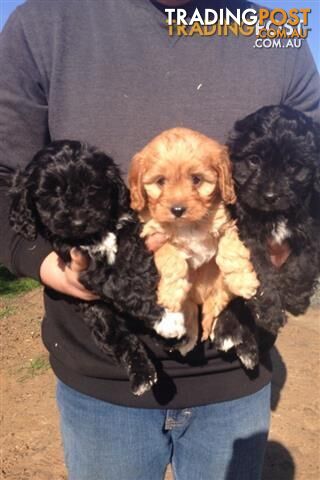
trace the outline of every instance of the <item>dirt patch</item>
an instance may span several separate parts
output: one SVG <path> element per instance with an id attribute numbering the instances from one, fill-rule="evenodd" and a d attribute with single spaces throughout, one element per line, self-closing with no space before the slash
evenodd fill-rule
<path id="1" fill-rule="evenodd" d="M 2 478 L 7 480 L 61 480 L 66 478 L 58 429 L 58 416 L 55 403 L 55 381 L 52 373 L 48 366 L 47 354 L 41 342 L 40 333 L 40 326 L 42 315 L 42 290 L 37 289 L 21 297 L 6 301 L 8 314 L 1 319 L 1 363 L 2 367 L 1 378 L 1 416 Z"/>
<path id="2" fill-rule="evenodd" d="M 0 438 L 2 453 L 1 480 L 66 480 L 66 476 L 59 434 L 57 409 L 55 403 L 55 381 L 47 361 L 47 355 L 40 338 L 40 325 L 42 314 L 41 290 L 37 290 L 20 297 L 7 301 L 1 320 L 1 431 Z M 273 384 L 273 404 L 272 425 L 270 433 L 263 480 L 319 480 L 319 401 L 318 397 L 320 384 L 319 371 L 319 356 L 320 312 L 319 308 L 314 308 L 302 318 L 291 318 L 277 342 L 277 349 L 274 353 L 275 372 Z M 171 474 L 167 473 L 167 480 L 171 479 Z"/>

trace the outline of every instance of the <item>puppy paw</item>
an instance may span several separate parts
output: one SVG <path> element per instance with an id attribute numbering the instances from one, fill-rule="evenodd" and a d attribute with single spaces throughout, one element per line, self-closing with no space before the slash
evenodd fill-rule
<path id="1" fill-rule="evenodd" d="M 237 333 L 239 334 L 222 336 L 215 338 L 215 345 L 218 350 L 226 352 L 234 348 L 238 357 L 243 365 L 247 369 L 252 370 L 258 365 L 259 359 L 258 346 L 254 338 L 255 337 L 247 338 L 243 339 L 240 332 Z"/>
<path id="2" fill-rule="evenodd" d="M 225 352 L 229 350 L 235 346 L 240 344 L 243 339 L 243 332 L 242 327 L 236 316 L 235 316 L 228 310 L 224 310 L 221 314 L 215 323 L 212 329 L 210 336 L 211 341 L 214 341 L 215 345 L 217 349 Z"/>
<path id="3" fill-rule="evenodd" d="M 258 285 L 253 286 L 249 285 L 245 286 L 245 285 L 239 289 L 239 291 L 238 295 L 244 298 L 245 299 L 249 299 L 253 297 L 256 293 Z"/>
<path id="4" fill-rule="evenodd" d="M 250 330 L 249 326 L 240 323 L 236 315 L 231 311 L 227 309 L 220 316 L 212 332 L 211 339 L 214 340 L 215 345 L 218 350 L 226 352 L 234 347 L 238 357 L 245 368 L 251 370 L 255 368 L 259 361 L 259 356 L 258 345 L 255 336 Z"/>
<path id="5" fill-rule="evenodd" d="M 139 396 L 150 390 L 157 381 L 157 374 L 155 370 L 151 370 L 148 372 L 134 372 L 130 375 L 131 389 L 134 395 Z"/>
<path id="6" fill-rule="evenodd" d="M 215 345 L 217 349 L 226 352 L 228 351 L 237 345 L 236 341 L 238 340 L 236 339 L 231 336 L 227 336 L 223 338 L 219 337 L 221 338 L 212 338 L 212 334 L 210 337 L 212 341 L 214 339 Z"/>
<path id="7" fill-rule="evenodd" d="M 157 221 L 152 219 L 143 225 L 143 227 L 142 231 L 140 235 L 141 238 L 145 238 L 153 235 L 159 233 L 165 233 L 160 225 Z"/>
<path id="8" fill-rule="evenodd" d="M 178 344 L 175 348 L 182 356 L 186 356 L 189 352 L 193 350 L 197 343 L 198 338 L 196 337 L 190 337 L 186 336 L 181 343 Z"/>
<path id="9" fill-rule="evenodd" d="M 242 297 L 246 299 L 252 298 L 256 293 L 259 286 L 259 282 L 255 273 L 256 272 L 252 272 L 242 273 L 238 273 L 234 272 L 226 276 L 225 280 L 230 290 L 234 295 Z"/>
<path id="10" fill-rule="evenodd" d="M 156 324 L 154 328 L 157 334 L 165 338 L 175 338 L 179 339 L 183 337 L 186 333 L 186 329 L 185 324 L 184 317 L 183 313 L 179 312 L 171 312 L 166 309 L 165 313 L 161 320 Z"/>
<path id="11" fill-rule="evenodd" d="M 190 283 L 185 279 L 179 279 L 169 284 L 167 277 L 167 286 L 161 278 L 158 291 L 158 304 L 165 306 L 166 310 L 172 312 L 180 312 L 183 304 L 185 300 L 190 289 Z M 171 292 L 174 290 L 174 293 Z"/>
<path id="12" fill-rule="evenodd" d="M 252 340 L 245 343 L 242 343 L 237 346 L 236 347 L 236 352 L 238 357 L 245 368 L 249 370 L 252 370 L 258 365 L 259 361 L 259 357 L 258 346 L 255 340 L 252 339 Z"/>

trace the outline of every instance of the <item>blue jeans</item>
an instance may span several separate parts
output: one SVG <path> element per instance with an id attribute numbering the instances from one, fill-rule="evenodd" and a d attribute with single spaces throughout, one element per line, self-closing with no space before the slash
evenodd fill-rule
<path id="1" fill-rule="evenodd" d="M 209 405 L 178 410 L 128 408 L 107 403 L 79 393 L 58 381 L 57 397 L 61 418 L 61 426 L 66 462 L 69 474 L 68 480 L 163 480 L 167 464 L 171 463 L 176 480 L 260 480 L 269 426 L 270 410 L 270 384 L 252 395 L 231 401 Z"/>

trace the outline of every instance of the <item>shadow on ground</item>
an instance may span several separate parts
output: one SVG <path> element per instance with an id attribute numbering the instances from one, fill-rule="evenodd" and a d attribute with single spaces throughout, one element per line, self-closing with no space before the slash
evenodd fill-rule
<path id="1" fill-rule="evenodd" d="M 277 442 L 273 441 L 269 441 L 267 447 L 263 472 L 262 480 L 293 480 L 295 477 L 295 464 L 292 456 L 288 450 L 281 444 Z"/>
<path id="2" fill-rule="evenodd" d="M 268 441 L 263 471 L 262 480 L 293 480 L 295 477 L 295 466 L 293 458 L 288 449 L 278 442 L 272 441 Z M 271 407 L 272 411 L 276 410 L 279 404 L 281 396 L 281 391 L 286 382 L 287 376 L 287 369 L 282 357 L 277 348 L 273 348 L 271 354 L 273 369 L 271 400 Z"/>
<path id="3" fill-rule="evenodd" d="M 275 346 L 271 351 L 271 356 L 273 372 L 272 378 L 271 401 L 271 410 L 274 411 L 276 410 L 279 404 L 281 396 L 281 391 L 285 384 L 287 377 L 287 369 L 283 359 L 278 349 Z"/>

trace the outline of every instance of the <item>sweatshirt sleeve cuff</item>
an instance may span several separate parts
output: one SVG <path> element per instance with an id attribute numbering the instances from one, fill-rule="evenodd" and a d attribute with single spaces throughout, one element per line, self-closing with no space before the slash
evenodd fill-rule
<path id="1" fill-rule="evenodd" d="M 29 241 L 22 239 L 18 243 L 13 254 L 12 264 L 15 274 L 19 276 L 25 276 L 33 278 L 41 282 L 40 275 L 40 268 L 42 263 L 46 256 L 52 252 L 52 245 L 42 237 L 38 236 L 35 241 Z"/>

